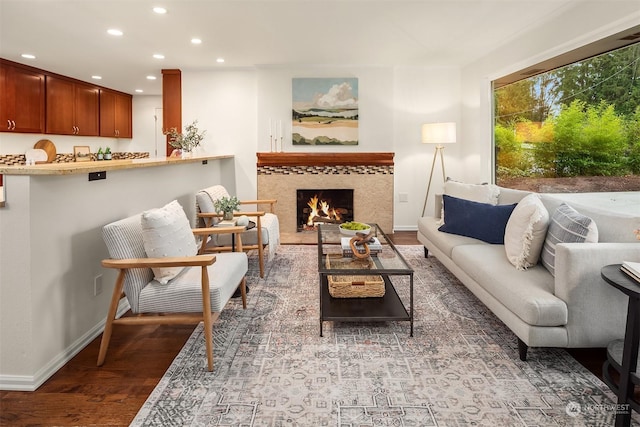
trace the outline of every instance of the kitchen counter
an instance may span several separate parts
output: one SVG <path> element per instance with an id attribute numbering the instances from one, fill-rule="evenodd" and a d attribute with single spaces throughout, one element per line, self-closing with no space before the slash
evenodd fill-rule
<path id="1" fill-rule="evenodd" d="M 220 183 L 233 195 L 236 191 L 234 155 L 206 155 L 186 159 L 174 158 L 122 160 L 11 166 L 2 166 L 5 207 L 0 210 L 0 388 L 33 391 L 102 332 L 117 272 L 101 267 L 101 260 L 110 257 L 102 237 L 102 227 L 106 224 L 150 209 L 162 207 L 174 199 L 182 206 L 191 223 L 195 225 L 196 209 L 195 194 L 201 189 Z M 87 179 L 87 174 L 105 171 L 96 180 Z M 127 299 L 121 301 L 119 313 L 127 312 Z"/>
<path id="2" fill-rule="evenodd" d="M 216 160 L 233 158 L 233 155 L 201 155 L 188 158 L 174 158 L 170 157 L 116 160 L 90 161 L 84 162 L 50 163 L 31 165 L 0 165 L 0 174 L 13 175 L 68 175 L 107 171 L 153 167 L 171 165 L 200 162 L 210 160 Z"/>

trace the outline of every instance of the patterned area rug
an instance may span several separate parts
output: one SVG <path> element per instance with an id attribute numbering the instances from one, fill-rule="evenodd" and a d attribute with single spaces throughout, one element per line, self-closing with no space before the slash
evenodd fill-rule
<path id="1" fill-rule="evenodd" d="M 233 300 L 221 315 L 214 329 L 215 371 L 207 372 L 202 324 L 197 328 L 131 424 L 135 426 L 372 426 L 611 426 L 615 416 L 614 397 L 608 387 L 561 349 L 530 349 L 527 363 L 518 359 L 516 337 L 433 257 L 424 258 L 422 246 L 401 246 L 400 250 L 414 269 L 415 337 L 409 337 L 409 322 L 356 323 L 324 322 L 324 337 L 319 337 L 317 250 L 316 246 L 281 246 L 264 279 L 259 278 L 255 257 L 251 257 L 248 308 L 243 311 L 239 301 Z M 393 280 L 401 295 L 408 295 L 408 280 Z"/>

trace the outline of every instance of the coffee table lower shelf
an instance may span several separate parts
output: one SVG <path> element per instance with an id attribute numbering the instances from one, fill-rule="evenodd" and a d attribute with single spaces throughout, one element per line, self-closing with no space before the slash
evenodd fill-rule
<path id="1" fill-rule="evenodd" d="M 385 295 L 381 297 L 353 298 L 334 298 L 329 293 L 327 275 L 321 275 L 320 334 L 323 337 L 323 321 L 365 322 L 386 321 L 410 321 L 410 336 L 413 336 L 413 319 L 410 313 L 408 312 L 390 280 L 388 276 L 382 275 L 385 283 Z"/>

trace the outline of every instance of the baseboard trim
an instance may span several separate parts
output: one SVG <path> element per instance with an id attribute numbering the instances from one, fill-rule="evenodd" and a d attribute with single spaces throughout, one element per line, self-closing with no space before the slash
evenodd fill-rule
<path id="1" fill-rule="evenodd" d="M 402 226 L 394 226 L 394 232 L 399 231 L 416 231 L 416 233 L 418 229 L 416 225 L 406 225 Z"/>
<path id="2" fill-rule="evenodd" d="M 103 332 L 106 322 L 106 318 L 91 329 L 59 354 L 46 365 L 38 371 L 33 376 L 25 375 L 0 375 L 0 390 L 13 391 L 35 391 L 47 380 L 97 337 Z M 120 301 L 117 312 L 117 317 L 120 317 L 130 309 L 127 299 L 123 297 Z"/>

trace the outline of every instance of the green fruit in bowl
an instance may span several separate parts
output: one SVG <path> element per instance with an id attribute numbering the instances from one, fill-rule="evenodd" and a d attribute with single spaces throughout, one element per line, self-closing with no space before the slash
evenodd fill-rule
<path id="1" fill-rule="evenodd" d="M 371 227 L 368 225 L 363 223 L 352 221 L 351 222 L 347 222 L 340 224 L 340 228 L 344 230 L 355 231 L 365 231 L 370 229 Z"/>
<path id="2" fill-rule="evenodd" d="M 345 235 L 354 236 L 361 234 L 366 235 L 371 231 L 371 226 L 367 224 L 353 221 L 340 224 L 339 228 L 341 233 Z"/>

